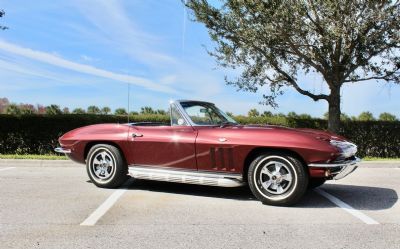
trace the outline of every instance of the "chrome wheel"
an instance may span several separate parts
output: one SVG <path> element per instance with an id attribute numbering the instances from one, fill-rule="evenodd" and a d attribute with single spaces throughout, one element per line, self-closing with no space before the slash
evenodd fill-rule
<path id="1" fill-rule="evenodd" d="M 99 187 L 108 188 L 113 188 L 121 186 L 128 178 L 128 169 L 127 164 L 123 155 L 119 148 L 115 146 L 108 144 L 96 144 L 91 147 L 88 153 L 86 164 L 86 169 L 89 177 L 92 183 Z"/>
<path id="2" fill-rule="evenodd" d="M 270 161 L 264 165 L 261 170 L 259 177 L 261 186 L 268 192 L 275 195 L 279 195 L 285 193 L 290 187 L 292 183 L 292 175 L 288 167 L 284 164 L 280 162 L 276 161 Z"/>
<path id="3" fill-rule="evenodd" d="M 276 151 L 271 153 L 267 152 L 256 157 L 249 166 L 248 175 L 248 181 L 250 189 L 257 198 L 265 204 L 283 206 L 291 205 L 297 202 L 303 195 L 307 189 L 308 181 L 308 176 L 305 165 L 297 157 L 290 153 Z"/>
<path id="4" fill-rule="evenodd" d="M 94 153 L 91 159 L 92 159 L 91 164 L 91 170 L 94 176 L 100 180 L 105 181 L 109 179 L 113 174 L 115 170 L 115 160 L 113 156 L 110 152 L 105 149 L 100 149 Z"/>

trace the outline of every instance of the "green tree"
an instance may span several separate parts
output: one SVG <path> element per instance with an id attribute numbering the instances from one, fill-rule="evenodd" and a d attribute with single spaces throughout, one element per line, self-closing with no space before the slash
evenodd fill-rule
<path id="1" fill-rule="evenodd" d="M 5 112 L 6 107 L 10 104 L 9 100 L 6 98 L 0 98 L 0 114 Z"/>
<path id="2" fill-rule="evenodd" d="M 266 117 L 272 117 L 273 115 L 273 113 L 269 111 L 264 111 L 261 115 L 261 116 Z"/>
<path id="3" fill-rule="evenodd" d="M 4 10 L 0 10 L 0 18 L 4 16 L 5 14 Z M 8 27 L 0 25 L 0 30 L 4 30 L 9 28 Z"/>
<path id="4" fill-rule="evenodd" d="M 5 109 L 5 112 L 6 114 L 19 115 L 21 114 L 21 110 L 20 110 L 19 106 L 13 103 L 12 103 L 8 105 L 7 105 Z"/>
<path id="5" fill-rule="evenodd" d="M 125 108 L 117 108 L 114 113 L 116 115 L 127 115 L 127 112 Z"/>
<path id="6" fill-rule="evenodd" d="M 296 112 L 292 111 L 288 113 L 287 116 L 289 118 L 298 118 L 299 117 Z"/>
<path id="7" fill-rule="evenodd" d="M 303 114 L 298 115 L 298 118 L 303 119 L 312 119 L 312 116 L 308 114 L 303 113 Z"/>
<path id="8" fill-rule="evenodd" d="M 212 40 L 216 43 L 215 50 L 210 52 L 217 60 L 221 66 L 241 69 L 241 75 L 228 83 L 242 90 L 256 92 L 263 86 L 269 86 L 269 91 L 264 94 L 264 103 L 276 106 L 276 97 L 282 94 L 289 86 L 301 94 L 309 97 L 315 101 L 323 100 L 328 102 L 329 115 L 328 128 L 336 133 L 340 129 L 340 92 L 344 84 L 372 80 L 384 80 L 388 82 L 400 83 L 400 45 L 399 40 L 400 18 L 400 2 L 389 0 L 376 1 L 360 0 L 318 0 L 290 1 L 272 0 L 260 1 L 226 0 L 217 6 L 211 4 L 206 0 L 188 0 L 186 6 L 193 11 L 195 20 L 206 25 Z M 313 93 L 300 76 L 311 73 L 320 74 L 330 93 Z"/>
<path id="9" fill-rule="evenodd" d="M 254 109 L 250 109 L 248 112 L 248 117 L 256 117 L 260 116 L 260 114 L 257 109 L 253 108 Z"/>
<path id="10" fill-rule="evenodd" d="M 397 117 L 394 115 L 390 113 L 384 112 L 385 113 L 381 113 L 379 116 L 379 120 L 384 121 L 397 121 Z"/>
<path id="11" fill-rule="evenodd" d="M 371 121 L 375 120 L 375 119 L 372 113 L 368 111 L 364 112 L 363 112 L 358 116 L 358 120 L 361 121 Z"/>
<path id="12" fill-rule="evenodd" d="M 108 107 L 104 107 L 101 109 L 101 113 L 105 115 L 109 115 L 107 114 L 111 113 L 111 109 Z"/>
<path id="13" fill-rule="evenodd" d="M 166 111 L 161 109 L 159 109 L 154 112 L 161 115 L 166 115 Z"/>
<path id="14" fill-rule="evenodd" d="M 92 105 L 90 106 L 88 106 L 87 111 L 88 114 L 100 114 L 101 112 L 99 107 Z"/>
<path id="15" fill-rule="evenodd" d="M 129 115 L 134 116 L 134 115 L 138 115 L 139 113 L 135 111 L 131 111 L 129 114 Z"/>
<path id="16" fill-rule="evenodd" d="M 42 105 L 38 104 L 36 107 L 37 113 L 41 115 L 46 113 L 46 107 Z"/>
<path id="17" fill-rule="evenodd" d="M 234 116 L 232 112 L 226 112 L 227 115 L 231 117 L 235 117 Z"/>
<path id="18" fill-rule="evenodd" d="M 340 119 L 342 120 L 340 121 L 350 121 L 351 119 L 352 118 L 345 113 L 341 113 Z"/>
<path id="19" fill-rule="evenodd" d="M 72 114 L 85 114 L 86 112 L 84 109 L 80 108 L 75 108 L 72 112 Z"/>
<path id="20" fill-rule="evenodd" d="M 68 107 L 64 107 L 62 111 L 64 115 L 65 114 L 70 114 L 69 108 Z"/>
<path id="21" fill-rule="evenodd" d="M 274 116 L 282 118 L 285 118 L 287 116 L 285 114 L 280 112 L 280 113 L 274 115 Z"/>
<path id="22" fill-rule="evenodd" d="M 340 118 L 341 121 L 348 121 L 352 120 L 353 117 L 348 116 L 346 113 L 341 113 Z M 329 120 L 328 119 L 328 112 L 326 112 L 325 114 L 324 112 L 323 119 Z M 354 117 L 355 121 L 357 118 Z"/>
<path id="23" fill-rule="evenodd" d="M 46 106 L 45 111 L 46 114 L 49 115 L 57 115 L 62 114 L 62 112 L 59 106 L 54 104 L 53 104 L 49 106 Z"/>
<path id="24" fill-rule="evenodd" d="M 31 115 L 36 113 L 35 107 L 33 105 L 29 104 L 20 104 L 19 107 L 20 111 L 22 115 Z"/>
<path id="25" fill-rule="evenodd" d="M 155 114 L 155 112 L 151 107 L 147 106 L 143 107 L 141 107 L 141 109 L 140 113 L 143 114 Z"/>

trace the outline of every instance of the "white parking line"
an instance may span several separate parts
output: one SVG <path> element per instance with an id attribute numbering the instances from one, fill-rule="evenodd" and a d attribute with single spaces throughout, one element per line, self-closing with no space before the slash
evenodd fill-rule
<path id="1" fill-rule="evenodd" d="M 345 211 L 349 213 L 359 219 L 365 223 L 369 225 L 374 225 L 379 224 L 378 222 L 359 211 L 355 209 L 346 203 L 342 201 L 336 197 L 326 192 L 321 189 L 315 189 L 314 191 L 323 196 L 336 205 L 341 208 Z"/>
<path id="2" fill-rule="evenodd" d="M 132 180 L 128 180 L 121 188 L 116 190 L 89 216 L 79 225 L 84 226 L 94 226 L 101 217 L 114 205 L 123 194 L 127 191 L 127 187 L 132 183 Z"/>
<path id="3" fill-rule="evenodd" d="M 16 167 L 7 167 L 5 168 L 0 168 L 0 171 L 11 170 L 9 169 L 13 169 Z"/>

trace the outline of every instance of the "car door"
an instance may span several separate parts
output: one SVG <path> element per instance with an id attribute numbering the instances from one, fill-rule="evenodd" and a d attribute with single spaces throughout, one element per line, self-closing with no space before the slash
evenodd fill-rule
<path id="1" fill-rule="evenodd" d="M 198 131 L 198 135 L 196 139 L 196 146 L 198 170 L 209 171 L 232 172 L 232 173 L 239 172 L 241 167 L 235 157 L 240 156 L 241 150 L 237 143 L 238 138 L 234 136 L 234 130 L 236 127 L 223 128 L 219 127 L 206 126 L 202 127 L 197 127 Z"/>
<path id="2" fill-rule="evenodd" d="M 175 110 L 172 111 L 174 115 L 172 119 L 171 126 L 132 126 L 130 134 L 130 146 L 133 153 L 132 158 L 134 165 L 179 168 L 197 170 L 195 150 L 195 140 L 198 132 L 183 120 Z"/>

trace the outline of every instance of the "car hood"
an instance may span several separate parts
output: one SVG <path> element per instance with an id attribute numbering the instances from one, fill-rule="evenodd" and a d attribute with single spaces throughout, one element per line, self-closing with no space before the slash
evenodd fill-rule
<path id="1" fill-rule="evenodd" d="M 298 133 L 315 138 L 329 141 L 330 140 L 346 141 L 347 140 L 343 137 L 339 135 L 332 133 L 328 131 L 320 130 L 305 128 L 293 128 L 281 126 L 271 125 L 244 125 L 240 126 L 235 126 L 239 129 L 248 130 L 258 130 L 262 131 L 263 130 L 269 131 L 273 130 L 280 131 L 284 131 Z"/>

